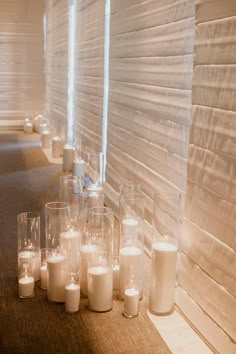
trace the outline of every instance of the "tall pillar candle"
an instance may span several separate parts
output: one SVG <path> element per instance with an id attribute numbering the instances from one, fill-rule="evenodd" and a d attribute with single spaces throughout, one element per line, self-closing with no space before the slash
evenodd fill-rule
<path id="1" fill-rule="evenodd" d="M 144 254 L 143 250 L 137 247 L 131 246 L 133 247 L 124 247 L 120 249 L 120 273 L 119 290 L 119 294 L 122 299 L 124 299 L 125 293 L 125 286 L 127 279 L 129 273 L 132 265 L 133 276 L 138 280 L 138 287 L 140 298 L 141 299 L 143 295 L 143 258 Z"/>
<path id="2" fill-rule="evenodd" d="M 94 311 L 101 312 L 112 310 L 113 280 L 112 271 L 112 267 L 106 266 L 96 266 L 94 267 L 88 268 L 88 300 L 89 308 Z"/>
<path id="3" fill-rule="evenodd" d="M 71 283 L 65 286 L 65 311 L 69 313 L 73 313 L 78 311 L 79 310 L 80 296 L 80 287 L 78 284 L 74 283 Z"/>
<path id="4" fill-rule="evenodd" d="M 173 309 L 174 303 L 175 284 L 176 278 L 177 252 L 177 247 L 169 243 L 161 242 L 154 242 L 152 248 L 151 271 L 151 282 L 149 302 L 149 309 L 152 313 L 159 314 L 168 313 Z"/>
<path id="5" fill-rule="evenodd" d="M 66 272 L 66 257 L 62 255 L 52 255 L 48 257 L 47 261 L 48 273 L 47 292 L 47 296 L 49 301 L 56 302 L 64 302 L 65 300 L 65 280 Z"/>
<path id="6" fill-rule="evenodd" d="M 64 146 L 63 153 L 63 171 L 72 171 L 73 166 L 74 154 L 74 148 L 71 146 L 67 144 Z"/>
<path id="7" fill-rule="evenodd" d="M 84 177 L 85 173 L 85 161 L 81 160 L 74 160 L 73 163 L 72 167 L 73 175 L 74 176 Z"/>
<path id="8" fill-rule="evenodd" d="M 62 152 L 62 139 L 59 137 L 57 136 L 52 139 L 52 157 L 57 158 L 61 156 Z"/>
<path id="9" fill-rule="evenodd" d="M 41 139 L 42 147 L 43 149 L 47 149 L 50 148 L 50 132 L 48 131 L 43 131 L 41 134 Z"/>

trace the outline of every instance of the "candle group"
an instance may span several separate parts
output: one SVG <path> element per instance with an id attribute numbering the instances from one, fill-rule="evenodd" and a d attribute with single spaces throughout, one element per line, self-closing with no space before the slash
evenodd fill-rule
<path id="1" fill-rule="evenodd" d="M 151 282 L 149 302 L 149 308 L 152 313 L 158 314 L 167 313 L 171 311 L 174 305 L 174 296 L 176 276 L 177 254 L 177 247 L 169 243 L 161 242 L 155 242 L 152 249 L 151 270 Z"/>

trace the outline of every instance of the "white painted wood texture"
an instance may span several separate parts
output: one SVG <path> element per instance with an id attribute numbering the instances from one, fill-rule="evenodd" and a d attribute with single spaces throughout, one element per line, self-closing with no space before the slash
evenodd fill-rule
<path id="1" fill-rule="evenodd" d="M 88 151 L 101 151 L 102 143 L 102 115 L 103 99 L 104 49 L 104 26 L 105 4 L 105 0 L 88 0 L 77 2 L 76 18 L 77 26 L 76 32 L 75 61 L 76 65 L 75 80 L 75 128 L 76 136 L 80 141 L 78 145 L 82 148 L 77 153 L 81 154 L 86 160 Z"/>
<path id="2" fill-rule="evenodd" d="M 43 68 L 43 28 L 42 24 L 43 8 L 43 0 L 0 0 L 0 79 L 1 83 L 0 92 L 0 121 L 12 120 L 13 121 L 39 113 L 43 107 L 43 89 L 44 85 Z"/>
<path id="3" fill-rule="evenodd" d="M 236 353 L 236 278 L 235 274 L 236 264 L 236 168 L 236 112 L 235 99 L 236 89 L 235 80 L 236 70 L 235 53 L 236 3 L 232 1 L 221 2 L 217 0 L 211 1 L 197 0 L 196 5 L 196 32 L 195 37 L 192 100 L 193 98 L 192 122 L 190 132 L 186 198 L 181 246 L 182 251 L 179 264 L 178 279 L 179 284 L 177 300 L 178 305 L 184 313 L 214 348 L 218 353 Z"/>
<path id="4" fill-rule="evenodd" d="M 191 109 L 192 69 L 193 59 L 194 15 L 195 8 L 194 1 L 179 0 L 157 1 L 111 1 L 110 69 L 107 162 L 107 183 L 104 189 L 108 191 L 107 200 L 117 212 L 119 184 L 125 179 L 135 180 L 142 185 L 142 189 L 146 196 L 146 219 L 148 223 L 152 223 L 152 201 L 154 192 L 161 190 L 173 190 L 184 193 L 186 186 L 186 171 Z M 146 244 L 150 246 L 150 227 L 147 227 Z"/>
<path id="5" fill-rule="evenodd" d="M 54 136 L 59 135 L 65 140 L 66 136 L 67 104 L 68 78 L 68 12 L 69 6 L 67 1 L 63 0 L 46 0 L 46 7 L 47 20 L 46 31 L 46 58 L 45 73 L 46 77 L 45 94 L 45 112 L 50 121 L 51 132 Z"/>

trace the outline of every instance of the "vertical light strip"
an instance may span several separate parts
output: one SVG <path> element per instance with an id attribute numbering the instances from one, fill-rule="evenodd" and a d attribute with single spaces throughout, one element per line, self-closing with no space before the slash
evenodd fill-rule
<path id="1" fill-rule="evenodd" d="M 46 106 L 46 72 L 47 62 L 46 64 L 47 56 L 47 8 L 46 1 L 48 0 L 44 0 L 43 7 L 44 5 L 43 14 L 42 24 L 43 28 L 43 52 L 44 50 L 43 57 L 43 75 L 44 73 L 43 80 L 43 105 L 42 110 L 43 108 L 43 113 L 46 114 L 47 119 L 48 117 L 48 112 Z"/>
<path id="2" fill-rule="evenodd" d="M 75 52 L 75 0 L 69 0 L 69 10 L 68 33 L 68 87 L 67 110 L 67 144 L 73 145 L 73 138 L 74 116 L 74 82 L 75 62 L 74 58 Z"/>
<path id="3" fill-rule="evenodd" d="M 109 57 L 110 35 L 110 0 L 105 0 L 105 23 L 104 46 L 104 76 L 103 99 L 103 114 L 102 137 L 102 152 L 104 157 L 103 162 L 103 172 L 102 181 L 105 182 L 106 157 L 107 143 L 107 134 L 108 114 L 108 110 L 109 88 Z"/>

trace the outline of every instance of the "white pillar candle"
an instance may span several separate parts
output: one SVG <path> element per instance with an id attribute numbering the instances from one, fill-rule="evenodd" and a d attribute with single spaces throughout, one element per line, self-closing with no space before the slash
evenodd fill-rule
<path id="1" fill-rule="evenodd" d="M 74 154 L 74 148 L 71 146 L 67 144 L 64 146 L 63 153 L 63 171 L 72 171 L 73 166 Z"/>
<path id="2" fill-rule="evenodd" d="M 119 264 L 114 264 L 113 267 L 113 288 L 114 290 L 119 289 L 119 273 L 120 269 Z"/>
<path id="3" fill-rule="evenodd" d="M 65 251 L 65 255 L 66 253 L 70 260 L 71 262 L 72 260 L 72 266 L 76 266 L 79 265 L 79 259 L 80 239 L 80 232 L 72 230 L 69 230 L 69 231 L 61 233 L 60 236 L 60 248 Z"/>
<path id="4" fill-rule="evenodd" d="M 88 268 L 88 299 L 89 309 L 100 312 L 108 311 L 112 309 L 113 283 L 113 278 L 112 267 L 104 266 L 97 266 Z"/>
<path id="5" fill-rule="evenodd" d="M 33 131 L 33 124 L 30 122 L 28 122 L 24 124 L 24 132 L 28 134 L 31 134 Z"/>
<path id="6" fill-rule="evenodd" d="M 139 309 L 139 292 L 137 289 L 133 288 L 129 288 L 125 290 L 124 305 L 124 315 L 128 317 L 133 317 L 138 315 Z"/>
<path id="7" fill-rule="evenodd" d="M 42 289 L 46 289 L 47 287 L 47 266 L 48 265 L 44 264 L 42 266 L 41 264 L 40 271 L 40 286 Z"/>
<path id="8" fill-rule="evenodd" d="M 86 296 L 88 295 L 87 282 L 87 277 L 88 263 L 88 259 L 91 253 L 95 251 L 96 250 L 96 246 L 84 245 L 82 245 L 80 251 L 80 282 L 81 294 L 84 294 L 82 295 Z"/>
<path id="9" fill-rule="evenodd" d="M 23 298 L 28 297 L 32 297 L 34 294 L 34 277 L 26 275 L 18 280 L 18 289 L 19 297 Z"/>
<path id="10" fill-rule="evenodd" d="M 42 148 L 45 149 L 51 148 L 50 147 L 50 132 L 48 131 L 43 131 L 41 135 Z"/>
<path id="11" fill-rule="evenodd" d="M 62 152 L 62 139 L 59 137 L 57 136 L 52 139 L 52 157 L 53 157 L 57 158 L 61 156 Z"/>
<path id="12" fill-rule="evenodd" d="M 157 314 L 166 313 L 170 312 L 174 305 L 174 297 L 176 276 L 177 256 L 177 247 L 171 244 L 162 242 L 155 242 L 152 248 L 151 271 L 151 282 L 149 302 L 149 307 L 150 311 Z"/>
<path id="13" fill-rule="evenodd" d="M 30 122 L 32 121 L 28 118 L 25 118 L 24 121 L 24 126 L 23 127 L 25 132 L 25 125 Z"/>
<path id="14" fill-rule="evenodd" d="M 39 133 L 42 134 L 43 132 L 48 130 L 48 126 L 46 122 L 43 122 L 39 124 Z"/>
<path id="15" fill-rule="evenodd" d="M 80 287 L 79 285 L 74 283 L 71 283 L 65 286 L 65 311 L 71 313 L 76 312 L 79 310 L 80 296 Z"/>
<path id="16" fill-rule="evenodd" d="M 132 268 L 133 276 L 138 282 L 138 288 L 140 296 L 140 300 L 142 298 L 143 288 L 143 254 L 144 256 L 143 250 L 137 247 L 131 246 L 133 247 L 124 247 L 120 249 L 120 261 L 119 259 L 120 267 L 120 273 L 119 290 L 120 290 L 119 294 L 122 299 L 124 299 L 125 287 L 126 282 L 128 277 L 130 273 L 131 266 L 132 264 Z"/>
<path id="17" fill-rule="evenodd" d="M 74 177 L 75 176 L 84 177 L 85 173 L 85 161 L 81 160 L 75 160 L 74 159 L 72 169 Z"/>
<path id="18" fill-rule="evenodd" d="M 47 263 L 48 270 L 47 285 L 47 296 L 49 301 L 56 302 L 64 302 L 65 300 L 65 286 L 66 264 L 66 259 L 64 256 L 60 255 L 53 255 L 49 257 L 48 256 Z"/>

